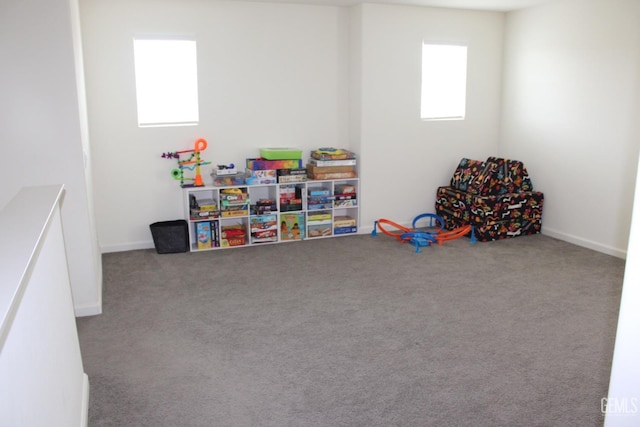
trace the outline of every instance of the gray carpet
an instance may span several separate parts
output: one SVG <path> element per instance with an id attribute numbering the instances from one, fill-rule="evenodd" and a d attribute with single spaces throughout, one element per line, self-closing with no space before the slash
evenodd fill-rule
<path id="1" fill-rule="evenodd" d="M 375 237 L 363 235 L 239 249 L 163 255 L 147 250 L 104 254 L 104 315 L 77 319 L 84 365 L 90 380 L 90 426 L 601 426 L 600 400 L 607 392 L 625 261 L 541 235 L 473 245 L 465 238 L 414 252 L 412 247 L 382 235 Z"/>

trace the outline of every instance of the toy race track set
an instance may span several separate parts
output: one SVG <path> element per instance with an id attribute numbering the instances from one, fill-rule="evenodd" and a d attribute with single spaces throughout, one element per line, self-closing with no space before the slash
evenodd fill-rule
<path id="1" fill-rule="evenodd" d="M 445 230 L 445 222 L 440 216 L 430 213 L 425 213 L 416 216 L 412 222 L 412 228 L 406 227 L 387 219 L 379 219 L 375 221 L 371 236 L 376 238 L 378 229 L 384 234 L 395 238 L 403 243 L 409 243 L 413 245 L 416 253 L 422 252 L 420 248 L 429 246 L 433 243 L 440 245 L 447 241 L 460 238 L 470 233 L 471 243 L 476 243 L 476 240 L 473 226 L 469 225 L 462 226 L 449 231 Z M 418 227 L 418 223 L 424 219 L 428 219 L 428 224 Z"/>

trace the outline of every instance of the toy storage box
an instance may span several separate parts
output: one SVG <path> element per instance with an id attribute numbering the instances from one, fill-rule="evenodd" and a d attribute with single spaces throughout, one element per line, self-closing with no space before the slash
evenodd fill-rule
<path id="1" fill-rule="evenodd" d="M 298 160 L 302 158 L 302 151 L 298 149 L 294 148 L 282 147 L 270 147 L 266 148 L 260 148 L 260 156 L 265 159 L 270 160 Z"/>
<path id="2" fill-rule="evenodd" d="M 150 229 L 153 239 L 155 248 L 158 254 L 177 253 L 189 251 L 189 246 L 188 225 L 186 220 L 174 220 L 170 221 L 156 222 L 150 225 Z"/>

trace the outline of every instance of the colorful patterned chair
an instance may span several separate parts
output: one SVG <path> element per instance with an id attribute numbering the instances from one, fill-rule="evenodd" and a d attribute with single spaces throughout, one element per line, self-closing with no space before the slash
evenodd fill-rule
<path id="1" fill-rule="evenodd" d="M 524 235 L 540 233 L 544 196 L 542 192 L 533 191 L 533 185 L 522 162 L 502 158 L 490 157 L 485 161 L 474 160 L 463 158 L 454 173 L 450 186 L 438 187 L 435 205 L 436 213 L 444 219 L 446 228 L 450 230 L 469 224 L 474 225 L 476 238 L 480 241 L 489 241 Z"/>

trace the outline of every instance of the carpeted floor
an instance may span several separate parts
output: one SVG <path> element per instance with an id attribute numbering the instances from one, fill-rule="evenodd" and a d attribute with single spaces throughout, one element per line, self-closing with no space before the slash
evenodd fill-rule
<path id="1" fill-rule="evenodd" d="M 424 249 L 420 254 L 386 236 L 362 235 L 238 249 L 163 255 L 149 249 L 103 255 L 104 284 L 103 315 L 77 319 L 85 370 L 90 378 L 90 426 L 601 426 L 600 399 L 606 396 L 625 261 L 541 235 L 472 245 L 467 238 Z"/>

